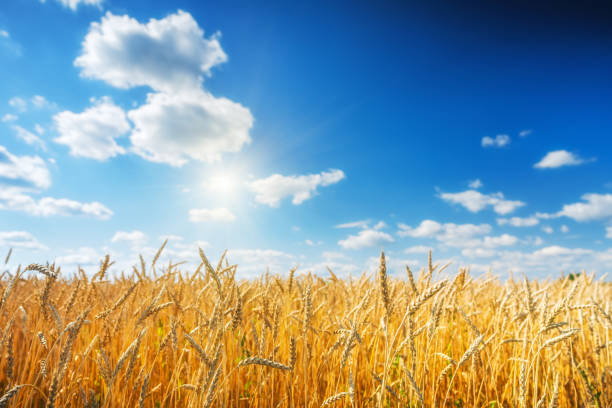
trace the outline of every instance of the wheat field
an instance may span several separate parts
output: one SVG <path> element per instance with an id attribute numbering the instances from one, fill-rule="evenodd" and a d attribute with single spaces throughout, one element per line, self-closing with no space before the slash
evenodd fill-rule
<path id="1" fill-rule="evenodd" d="M 59 266 L 33 264 L 1 275 L 0 407 L 323 407 L 612 407 L 611 284 L 585 272 L 552 280 L 531 281 L 523 276 L 501 280 L 491 274 L 476 278 L 464 267 L 451 275 L 451 266 L 433 264 L 430 256 L 426 269 L 400 277 L 388 276 L 383 253 L 378 273 L 340 279 L 331 271 L 324 277 L 293 269 L 281 277 L 266 273 L 254 280 L 237 280 L 239 267 L 223 256 L 212 265 L 201 250 L 201 265 L 194 271 L 181 270 L 181 264 L 157 265 L 162 248 L 148 265 L 143 259 L 128 273 L 109 277 L 112 262 L 107 255 L 96 274 L 65 272 Z"/>

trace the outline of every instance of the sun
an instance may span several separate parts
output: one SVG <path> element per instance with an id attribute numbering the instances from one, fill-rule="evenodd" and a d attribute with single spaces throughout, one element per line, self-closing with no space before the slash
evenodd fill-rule
<path id="1" fill-rule="evenodd" d="M 236 174 L 230 171 L 230 172 L 217 173 L 211 176 L 208 180 L 204 182 L 204 187 L 209 191 L 217 195 L 224 196 L 228 196 L 232 195 L 237 191 L 240 184 L 240 177 Z"/>

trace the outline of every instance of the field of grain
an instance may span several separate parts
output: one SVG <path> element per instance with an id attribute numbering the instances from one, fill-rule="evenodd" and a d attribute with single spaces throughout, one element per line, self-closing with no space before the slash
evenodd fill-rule
<path id="1" fill-rule="evenodd" d="M 474 278 L 467 269 L 433 264 L 414 274 L 407 267 L 405 277 L 389 277 L 382 254 L 378 274 L 341 279 L 332 272 L 323 277 L 293 269 L 281 277 L 265 273 L 257 280 L 238 280 L 240 267 L 224 257 L 211 264 L 202 251 L 198 270 L 181 270 L 182 265 L 156 265 L 162 247 L 151 263 L 142 262 L 121 276 L 108 276 L 112 263 L 107 256 L 94 276 L 61 270 L 60 266 L 34 264 L 2 274 L 0 309 L 0 407 L 136 407 L 419 407 L 612 407 L 612 285 L 589 274 L 568 275 L 554 280 L 531 281 L 522 276 L 501 281 L 493 275 Z"/>

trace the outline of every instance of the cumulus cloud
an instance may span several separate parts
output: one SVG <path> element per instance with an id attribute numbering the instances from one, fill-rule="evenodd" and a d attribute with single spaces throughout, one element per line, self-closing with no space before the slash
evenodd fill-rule
<path id="1" fill-rule="evenodd" d="M 393 237 L 389 234 L 379 230 L 371 229 L 365 229 L 354 235 L 350 235 L 345 239 L 338 242 L 339 245 L 345 249 L 360 249 L 378 246 L 388 243 L 394 242 Z"/>
<path id="2" fill-rule="evenodd" d="M 9 187 L 28 189 L 47 189 L 51 184 L 51 176 L 44 160 L 38 156 L 19 156 L 11 154 L 4 146 L 0 146 L 0 186 L 3 190 Z"/>
<path id="3" fill-rule="evenodd" d="M 612 239 L 612 226 L 608 226 L 607 228 L 606 226 L 606 238 L 608 238 Z"/>
<path id="4" fill-rule="evenodd" d="M 521 217 L 501 218 L 497 218 L 498 225 L 502 226 L 507 225 L 515 227 L 527 227 L 534 226 L 539 224 L 539 218 L 536 216 L 531 216 L 529 217 Z"/>
<path id="5" fill-rule="evenodd" d="M 76 11 L 79 5 L 85 5 L 94 6 L 100 8 L 105 0 L 55 0 L 61 5 L 74 11 Z M 40 0 L 41 3 L 46 3 L 46 0 Z"/>
<path id="6" fill-rule="evenodd" d="M 21 211 L 33 215 L 45 217 L 58 215 L 63 216 L 87 216 L 103 220 L 107 220 L 113 215 L 112 211 L 102 204 L 98 202 L 92 202 L 86 203 L 64 198 L 43 197 L 38 200 L 24 193 L 19 189 L 11 188 L 0 190 L 0 210 L 4 210 Z"/>
<path id="7" fill-rule="evenodd" d="M 531 129 L 527 129 L 519 132 L 519 137 L 523 138 L 526 137 L 532 133 L 532 131 Z"/>
<path id="8" fill-rule="evenodd" d="M 125 112 L 108 98 L 103 98 L 94 102 L 93 106 L 80 113 L 76 113 L 69 111 L 64 111 L 54 115 L 53 119 L 59 133 L 58 137 L 53 140 L 57 143 L 69 146 L 70 154 L 76 157 L 85 157 L 102 161 L 120 154 L 125 154 L 125 149 L 116 143 L 116 139 L 128 132 L 131 127 L 127 120 Z"/>
<path id="9" fill-rule="evenodd" d="M 293 205 L 298 205 L 311 198 L 317 194 L 318 187 L 325 187 L 337 183 L 345 177 L 343 170 L 332 169 L 316 174 L 284 176 L 279 174 L 274 174 L 266 178 L 261 179 L 257 179 L 248 183 L 249 190 L 255 193 L 255 201 L 273 207 L 278 207 L 282 199 L 291 196 Z"/>
<path id="10" fill-rule="evenodd" d="M 486 136 L 481 139 L 481 145 L 486 148 L 489 147 L 501 148 L 509 144 L 511 140 L 509 135 L 505 134 L 500 134 L 493 138 Z"/>
<path id="11" fill-rule="evenodd" d="M 461 205 L 470 211 L 476 213 L 488 207 L 492 207 L 497 214 L 504 215 L 512 212 L 526 204 L 524 202 L 515 200 L 506 200 L 501 192 L 489 194 L 484 194 L 474 190 L 468 190 L 458 193 L 440 193 L 439 197 L 448 202 Z"/>
<path id="12" fill-rule="evenodd" d="M 6 123 L 7 122 L 13 122 L 17 120 L 18 118 L 18 116 L 13 114 L 8 113 L 4 115 L 3 116 L 1 120 L 1 121 Z"/>
<path id="13" fill-rule="evenodd" d="M 563 206 L 561 212 L 560 210 L 555 216 L 565 216 L 581 222 L 595 220 L 604 219 L 612 217 L 612 194 L 601 194 L 591 193 L 582 195 L 581 197 L 584 202 L 569 204 Z"/>
<path id="14" fill-rule="evenodd" d="M 2 29 L 1 31 L 0 29 L 0 37 L 7 38 L 11 37 L 10 36 L 10 35 L 7 30 Z"/>
<path id="15" fill-rule="evenodd" d="M 148 86 L 158 91 L 176 92 L 178 90 L 188 90 L 199 87 L 204 75 L 209 74 L 212 67 L 226 61 L 227 57 L 220 45 L 218 33 L 206 39 L 204 32 L 190 14 L 181 10 L 162 19 L 151 19 L 144 24 L 126 15 L 120 16 L 107 12 L 100 22 L 92 22 L 82 45 L 82 52 L 75 61 L 75 66 L 81 68 L 82 77 L 100 79 L 115 87 L 126 89 L 137 86 Z"/>
<path id="16" fill-rule="evenodd" d="M 190 159 L 211 162 L 220 160 L 223 153 L 236 153 L 251 141 L 249 133 L 254 120 L 249 110 L 238 103 L 225 98 L 217 98 L 202 89 L 189 92 L 167 94 L 163 93 L 149 94 L 145 104 L 129 112 L 128 116 L 135 126 L 130 138 L 134 151 L 147 160 L 169 164 L 175 166 L 182 166 Z"/>
<path id="17" fill-rule="evenodd" d="M 20 112 L 25 112 L 27 109 L 27 101 L 20 97 L 15 97 L 11 98 L 8 102 L 9 105 L 15 109 Z"/>
<path id="18" fill-rule="evenodd" d="M 34 250 L 44 250 L 48 249 L 45 245 L 41 244 L 31 233 L 24 231 L 0 231 L 0 247 L 20 248 Z"/>
<path id="19" fill-rule="evenodd" d="M 555 231 L 554 230 L 551 226 L 543 226 L 541 230 L 547 234 L 551 234 Z"/>
<path id="20" fill-rule="evenodd" d="M 483 186 L 483 184 L 481 180 L 480 179 L 476 179 L 471 181 L 470 181 L 468 185 L 471 189 L 477 189 Z"/>
<path id="21" fill-rule="evenodd" d="M 565 225 L 561 225 L 560 230 L 563 233 L 568 233 L 570 228 Z"/>
<path id="22" fill-rule="evenodd" d="M 482 240 L 476 238 L 487 234 L 491 232 L 491 226 L 487 224 L 464 224 L 446 223 L 442 224 L 432 220 L 424 220 L 416 227 L 411 227 L 403 223 L 398 224 L 398 235 L 402 237 L 425 238 L 434 238 L 446 245 L 456 247 L 464 247 L 482 245 Z M 493 239 L 489 242 L 495 242 Z"/>
<path id="23" fill-rule="evenodd" d="M 46 150 L 46 145 L 42 139 L 33 133 L 27 130 L 20 126 L 16 125 L 12 127 L 16 133 L 17 137 L 22 140 L 29 145 L 36 146 L 43 150 Z"/>
<path id="24" fill-rule="evenodd" d="M 111 242 L 116 243 L 123 243 L 121 242 L 129 243 L 133 247 L 138 247 L 143 245 L 147 242 L 148 238 L 146 234 L 141 231 L 137 230 L 131 231 L 118 231 L 112 236 Z"/>
<path id="25" fill-rule="evenodd" d="M 56 258 L 55 263 L 65 269 L 70 267 L 79 266 L 97 266 L 103 257 L 102 253 L 95 249 L 90 247 L 81 247 L 75 250 L 70 250 L 65 254 Z"/>
<path id="26" fill-rule="evenodd" d="M 440 232 L 443 228 L 442 224 L 432 220 L 423 220 L 418 227 L 414 228 L 402 223 L 398 224 L 399 231 L 398 232 L 398 236 L 403 237 L 408 236 L 417 238 L 424 237 L 431 237 Z"/>
<path id="27" fill-rule="evenodd" d="M 424 253 L 428 253 L 431 248 L 421 245 L 417 245 L 419 246 L 414 246 L 404 249 L 404 251 L 403 252 L 407 254 Z"/>
<path id="28" fill-rule="evenodd" d="M 237 218 L 231 211 L 226 208 L 222 208 L 208 209 L 203 208 L 199 209 L 193 209 L 189 210 L 189 218 L 191 222 L 205 222 L 214 221 L 229 222 L 233 221 Z"/>
<path id="29" fill-rule="evenodd" d="M 272 273 L 287 274 L 291 267 L 295 266 L 295 256 L 281 251 L 270 249 L 229 249 L 227 255 L 228 261 L 239 265 L 238 272 L 239 277 L 243 277 L 248 278 L 262 275 L 268 268 Z"/>
<path id="30" fill-rule="evenodd" d="M 557 168 L 565 166 L 571 166 L 580 165 L 586 161 L 574 153 L 569 152 L 565 150 L 558 150 L 556 151 L 552 151 L 548 153 L 538 162 L 534 166 L 535 168 L 544 169 L 553 168 Z"/>

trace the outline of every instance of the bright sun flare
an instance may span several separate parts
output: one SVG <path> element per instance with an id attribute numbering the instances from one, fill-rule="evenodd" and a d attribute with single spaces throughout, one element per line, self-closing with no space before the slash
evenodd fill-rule
<path id="1" fill-rule="evenodd" d="M 231 194 L 236 191 L 240 181 L 240 178 L 235 174 L 231 172 L 226 173 L 213 175 L 204 185 L 207 189 L 216 194 L 226 196 Z"/>

